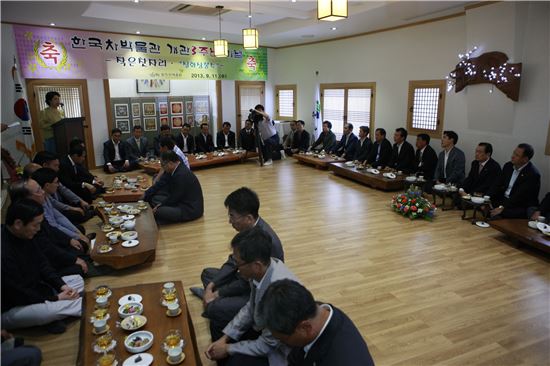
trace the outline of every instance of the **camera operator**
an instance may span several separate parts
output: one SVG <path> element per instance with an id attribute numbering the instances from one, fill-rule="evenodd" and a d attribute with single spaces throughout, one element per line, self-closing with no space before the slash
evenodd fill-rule
<path id="1" fill-rule="evenodd" d="M 279 137 L 273 123 L 270 118 L 270 117 L 265 111 L 264 107 L 260 103 L 255 107 L 254 111 L 264 118 L 260 121 L 259 120 L 258 126 L 261 136 L 263 140 L 263 149 L 264 165 L 273 165 L 272 157 L 273 149 L 279 145 Z"/>

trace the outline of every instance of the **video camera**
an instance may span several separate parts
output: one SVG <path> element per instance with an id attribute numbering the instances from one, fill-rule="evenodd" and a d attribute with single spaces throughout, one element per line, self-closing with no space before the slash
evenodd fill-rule
<path id="1" fill-rule="evenodd" d="M 248 117 L 248 121 L 249 120 L 255 125 L 256 125 L 263 120 L 263 116 L 253 109 L 250 109 L 249 111 L 250 113 Z"/>

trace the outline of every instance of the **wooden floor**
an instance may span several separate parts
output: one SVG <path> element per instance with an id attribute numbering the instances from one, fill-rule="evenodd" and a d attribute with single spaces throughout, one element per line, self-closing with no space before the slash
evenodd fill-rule
<path id="1" fill-rule="evenodd" d="M 438 212 L 434 222 L 408 220 L 392 212 L 389 207 L 392 194 L 374 190 L 323 171 L 300 165 L 293 160 L 285 160 L 261 169 L 252 162 L 197 171 L 205 195 L 205 216 L 194 222 L 161 228 L 156 261 L 152 265 L 122 272 L 118 276 L 87 279 L 87 290 L 104 283 L 114 287 L 135 283 L 181 280 L 185 288 L 201 351 L 209 344 L 207 321 L 201 317 L 201 303 L 189 293 L 188 287 L 200 284 L 199 275 L 203 266 L 221 266 L 229 251 L 229 243 L 235 232 L 228 222 L 223 200 L 228 193 L 241 186 L 248 186 L 256 190 L 261 200 L 260 214 L 277 232 L 284 246 L 286 263 L 319 300 L 332 303 L 346 312 L 358 327 L 367 342 L 377 365 L 550 365 L 550 261 L 536 252 L 517 247 L 494 229 L 482 229 L 460 220 L 460 211 Z M 79 324 L 74 321 L 64 335 L 27 336 L 28 343 L 40 345 L 44 353 L 43 365 L 72 366 L 76 360 Z"/>

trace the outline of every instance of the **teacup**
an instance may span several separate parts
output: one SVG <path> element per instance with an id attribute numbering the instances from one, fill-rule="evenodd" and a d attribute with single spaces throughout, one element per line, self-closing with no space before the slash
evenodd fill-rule
<path id="1" fill-rule="evenodd" d="M 108 298 L 105 296 L 98 296 L 96 299 L 96 304 L 98 308 L 104 308 L 108 306 Z"/>
<path id="2" fill-rule="evenodd" d="M 100 207 L 105 207 L 106 203 L 105 201 L 99 201 L 98 204 Z"/>
<path id="3" fill-rule="evenodd" d="M 167 307 L 169 315 L 173 316 L 177 315 L 180 309 L 179 307 L 179 303 L 177 302 L 172 302 L 174 303 L 169 303 Z"/>
<path id="4" fill-rule="evenodd" d="M 484 196 L 483 197 L 486 202 L 488 202 L 490 201 L 490 196 L 486 195 Z"/>
<path id="5" fill-rule="evenodd" d="M 118 239 L 118 234 L 109 234 L 108 237 L 111 243 L 112 244 L 116 243 Z"/>
<path id="6" fill-rule="evenodd" d="M 423 180 L 424 178 L 424 176 L 419 176 L 418 178 L 419 180 Z"/>
<path id="7" fill-rule="evenodd" d="M 105 331 L 107 326 L 107 323 L 105 319 L 96 319 L 93 324 L 95 332 L 97 333 L 101 333 Z"/>
<path id="8" fill-rule="evenodd" d="M 546 219 L 547 218 L 543 216 L 539 216 L 537 219 L 538 222 L 545 223 Z"/>
<path id="9" fill-rule="evenodd" d="M 170 348 L 168 351 L 168 358 L 170 362 L 175 362 L 173 363 L 180 361 L 182 352 L 182 348 L 180 347 L 173 347 L 175 348 Z"/>

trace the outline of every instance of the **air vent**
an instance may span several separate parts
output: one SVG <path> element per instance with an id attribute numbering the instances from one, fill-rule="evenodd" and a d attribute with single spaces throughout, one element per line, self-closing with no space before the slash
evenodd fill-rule
<path id="1" fill-rule="evenodd" d="M 169 10 L 170 12 L 193 15 L 204 16 L 218 16 L 218 9 L 215 7 L 206 7 L 194 5 L 186 4 L 181 4 Z M 221 14 L 224 14 L 230 11 L 229 9 L 225 8 L 221 10 Z"/>

